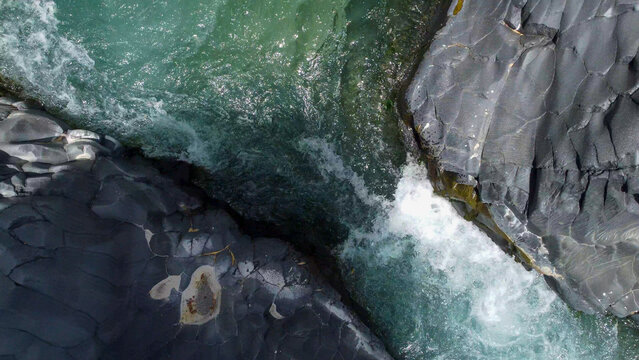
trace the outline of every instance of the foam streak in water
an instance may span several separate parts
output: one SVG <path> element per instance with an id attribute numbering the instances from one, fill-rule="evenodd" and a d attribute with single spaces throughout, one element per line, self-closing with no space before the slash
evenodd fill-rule
<path id="1" fill-rule="evenodd" d="M 321 173 L 326 179 L 330 174 L 339 180 L 348 182 L 352 187 L 356 196 L 368 206 L 380 206 L 385 203 L 385 199 L 370 193 L 369 192 L 363 179 L 349 167 L 345 165 L 341 158 L 336 152 L 334 146 L 325 140 L 320 138 L 305 138 L 300 141 L 299 145 L 302 151 L 309 154 L 314 158 Z"/>
<path id="2" fill-rule="evenodd" d="M 76 72 L 81 73 L 89 71 L 93 68 L 94 62 L 83 48 L 58 34 L 58 21 L 55 16 L 56 7 L 53 1 L 36 0 L 32 1 L 18 1 L 8 0 L 3 6 L 4 11 L 19 11 L 27 14 L 20 17 L 21 21 L 4 21 L 0 23 L 0 50 L 3 54 L 0 58 L 0 63 L 3 67 L 3 71 L 31 85 L 36 85 L 43 89 L 56 87 L 60 90 L 55 93 L 57 102 L 73 106 L 79 105 L 72 103 L 75 99 L 75 88 L 66 81 L 66 77 L 69 72 Z"/>

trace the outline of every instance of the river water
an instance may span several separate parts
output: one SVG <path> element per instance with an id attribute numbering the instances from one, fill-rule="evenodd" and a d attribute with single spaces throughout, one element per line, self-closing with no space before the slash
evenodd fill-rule
<path id="1" fill-rule="evenodd" d="M 400 359 L 626 359 L 639 357 L 639 335 L 629 324 L 610 318 L 584 315 L 568 309 L 537 274 L 526 271 L 473 226 L 458 216 L 446 200 L 434 195 L 422 164 L 407 155 L 400 140 L 395 104 L 401 79 L 408 73 L 421 48 L 440 2 L 409 0 L 171 0 L 29 1 L 0 0 L 0 73 L 76 125 L 117 136 L 129 145 L 140 147 L 148 156 L 181 159 L 200 166 L 207 174 L 206 190 L 229 203 L 245 217 L 299 230 L 295 234 L 322 234 L 308 241 L 323 241 L 333 247 L 348 287 L 394 355 Z"/>

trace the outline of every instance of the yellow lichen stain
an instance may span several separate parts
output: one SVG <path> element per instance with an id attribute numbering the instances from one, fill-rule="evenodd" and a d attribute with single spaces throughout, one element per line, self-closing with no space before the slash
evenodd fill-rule
<path id="1" fill-rule="evenodd" d="M 188 231 L 190 233 L 199 232 L 199 229 L 194 227 L 193 224 L 193 220 L 191 217 L 190 221 L 190 225 Z"/>
<path id="2" fill-rule="evenodd" d="M 516 29 L 513 28 L 505 22 L 503 22 L 503 26 L 504 25 L 510 30 L 520 36 L 523 36 L 524 34 Z"/>
<path id="3" fill-rule="evenodd" d="M 215 261 L 218 254 L 228 250 L 231 257 L 232 262 L 232 266 L 236 264 L 236 259 L 233 252 L 230 248 L 230 244 L 226 246 L 223 249 L 211 252 L 203 253 L 199 256 L 214 256 Z"/>
<path id="4" fill-rule="evenodd" d="M 533 257 L 520 247 L 493 221 L 487 205 L 481 201 L 475 187 L 457 182 L 455 173 L 441 170 L 435 165 L 436 161 L 431 158 L 427 163 L 430 176 L 435 189 L 435 193 L 450 200 L 460 201 L 468 205 L 468 209 L 464 216 L 467 221 L 472 221 L 481 228 L 492 232 L 507 241 L 516 259 L 543 275 L 561 279 L 563 276 L 548 268 L 537 265 Z M 482 222 L 477 219 L 482 214 L 484 221 L 488 220 L 489 223 Z"/>
<path id="5" fill-rule="evenodd" d="M 464 2 L 464 0 L 458 0 L 456 5 L 453 11 L 453 15 L 457 15 L 462 9 Z"/>

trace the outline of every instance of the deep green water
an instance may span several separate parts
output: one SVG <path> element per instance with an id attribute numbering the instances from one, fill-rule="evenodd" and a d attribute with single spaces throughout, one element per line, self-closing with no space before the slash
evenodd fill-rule
<path id="1" fill-rule="evenodd" d="M 525 271 L 475 228 L 457 216 L 445 200 L 434 196 L 422 166 L 407 157 L 400 140 L 394 104 L 399 83 L 420 51 L 436 2 L 400 0 L 227 0 L 139 0 L 83 0 L 29 1 L 0 0 L 0 73 L 23 86 L 26 92 L 78 125 L 115 135 L 130 145 L 141 147 L 149 156 L 179 158 L 203 167 L 209 176 L 206 186 L 214 196 L 224 199 L 246 217 L 272 222 L 300 233 L 322 234 L 321 242 L 344 241 L 335 250 L 354 298 L 365 307 L 393 354 L 404 359 L 472 359 L 478 358 L 531 359 L 639 359 L 639 334 L 618 320 L 582 315 L 568 309 L 537 275 Z"/>
<path id="2" fill-rule="evenodd" d="M 149 156 L 181 158 L 207 168 L 215 180 L 209 184 L 213 192 L 250 218 L 274 221 L 326 222 L 316 211 L 342 218 L 345 210 L 363 214 L 367 211 L 356 197 L 341 200 L 326 192 L 326 178 L 318 169 L 305 141 L 319 138 L 331 144 L 366 181 L 371 190 L 386 195 L 392 194 L 398 167 L 405 159 L 393 114 L 392 90 L 408 65 L 410 53 L 397 50 L 404 48 L 417 52 L 421 40 L 418 34 L 432 5 L 404 0 L 370 1 L 327 0 L 315 1 L 289 0 L 126 1 L 122 0 L 83 1 L 67 0 L 27 2 L 2 0 L 3 52 L 0 61 L 5 73 L 25 86 L 29 92 L 83 125 L 117 135 L 130 144 L 140 145 Z M 347 193 L 347 186 L 330 180 L 339 193 Z"/>

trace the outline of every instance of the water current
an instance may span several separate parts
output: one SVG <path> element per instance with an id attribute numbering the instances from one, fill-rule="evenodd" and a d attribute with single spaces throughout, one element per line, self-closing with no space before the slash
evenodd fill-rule
<path id="1" fill-rule="evenodd" d="M 347 286 L 397 359 L 626 359 L 639 358 L 639 336 L 629 323 L 611 318 L 586 315 L 570 310 L 536 274 L 525 270 L 471 224 L 459 217 L 446 200 L 435 195 L 426 175 L 424 165 L 407 155 L 400 139 L 396 103 L 401 82 L 423 52 L 427 32 L 436 20 L 440 1 L 396 0 L 104 0 L 96 1 L 60 0 L 0 0 L 0 73 L 73 124 L 114 135 L 152 157 L 181 159 L 199 166 L 207 175 L 205 185 L 212 195 L 225 200 L 245 217 L 323 235 L 320 239 L 333 247 Z"/>

